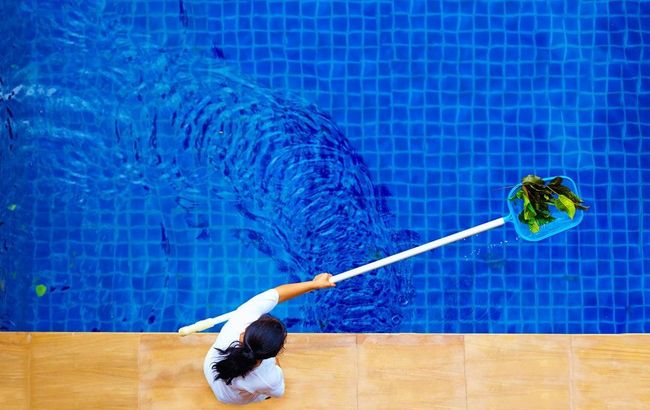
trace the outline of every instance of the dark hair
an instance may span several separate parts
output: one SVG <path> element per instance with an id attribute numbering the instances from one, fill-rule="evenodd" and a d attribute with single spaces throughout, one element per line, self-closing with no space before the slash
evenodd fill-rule
<path id="1" fill-rule="evenodd" d="M 243 342 L 235 341 L 231 343 L 229 347 L 224 350 L 217 348 L 219 353 L 226 356 L 223 360 L 212 363 L 212 369 L 216 371 L 215 381 L 219 379 L 223 379 L 227 385 L 231 384 L 233 379 L 237 377 L 244 377 L 254 368 L 258 360 L 262 360 L 274 357 L 282 350 L 286 338 L 287 332 L 285 326 L 279 319 L 267 314 L 262 316 L 247 327 L 244 334 Z"/>

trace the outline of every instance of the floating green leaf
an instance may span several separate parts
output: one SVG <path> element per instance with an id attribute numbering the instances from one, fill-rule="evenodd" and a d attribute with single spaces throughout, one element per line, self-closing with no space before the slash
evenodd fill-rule
<path id="1" fill-rule="evenodd" d="M 588 210 L 587 206 L 582 205 L 582 200 L 566 186 L 562 185 L 563 179 L 559 177 L 554 178 L 546 184 L 542 178 L 534 175 L 529 175 L 522 179 L 522 187 L 509 200 L 519 199 L 523 201 L 523 208 L 518 217 L 519 221 L 528 225 L 531 232 L 535 233 L 539 231 L 541 226 L 549 223 L 555 220 L 550 211 L 549 205 L 554 206 L 561 211 L 566 212 L 571 219 L 573 219 L 577 209 L 584 210 Z"/>
<path id="2" fill-rule="evenodd" d="M 41 297 L 46 293 L 47 289 L 46 285 L 40 284 L 35 287 L 36 296 Z"/>

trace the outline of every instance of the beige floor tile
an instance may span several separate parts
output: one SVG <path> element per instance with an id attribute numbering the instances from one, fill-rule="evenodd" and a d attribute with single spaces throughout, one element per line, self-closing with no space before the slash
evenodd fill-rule
<path id="1" fill-rule="evenodd" d="M 280 355 L 279 359 L 285 375 L 286 391 L 284 398 L 273 399 L 263 404 L 265 408 L 282 409 L 338 409 L 356 409 L 357 395 L 357 357 L 356 334 L 289 334 L 284 352 Z"/>
<path id="2" fill-rule="evenodd" d="M 29 333 L 8 333 L 6 334 L 0 334 L 0 409 L 10 410 L 29 409 L 30 405 L 29 367 L 30 361 L 30 343 L 31 337 Z"/>
<path id="3" fill-rule="evenodd" d="M 467 380 L 467 399 L 468 409 L 548 409 L 557 410 L 570 408 L 569 363 L 570 337 L 563 335 L 465 335 L 465 368 Z"/>
<path id="4" fill-rule="evenodd" d="M 292 410 L 297 409 L 313 410 L 356 409 L 357 394 L 356 345 L 356 336 L 348 334 L 289 334 L 284 352 L 278 358 L 284 371 L 286 390 L 284 396 L 249 406 L 252 409 Z"/>
<path id="5" fill-rule="evenodd" d="M 139 394 L 140 409 L 209 409 L 221 408 L 204 378 L 202 367 L 204 358 L 208 350 L 216 338 L 216 334 L 196 334 L 185 337 L 181 337 L 173 332 L 165 334 L 142 334 L 139 350 L 140 383 Z"/>
<path id="6" fill-rule="evenodd" d="M 650 335 L 574 335 L 572 339 L 572 351 L 573 393 L 575 409 L 619 409 L 623 410 L 642 409 L 650 409 Z"/>
<path id="7" fill-rule="evenodd" d="M 110 333 L 32 333 L 31 394 L 31 404 L 33 409 L 130 409 L 137 408 L 138 392 L 138 363 L 137 356 L 140 334 Z"/>
<path id="8" fill-rule="evenodd" d="M 358 335 L 358 356 L 359 378 L 358 409 L 466 409 L 466 395 L 463 362 L 463 337 L 458 335 L 418 335 L 414 334 L 384 335 Z"/>
<path id="9" fill-rule="evenodd" d="M 290 334 L 284 351 L 279 358 L 285 374 L 286 392 L 284 397 L 246 406 L 247 409 L 356 409 L 356 335 L 326 335 Z M 234 408 L 218 402 L 204 379 L 202 367 L 204 357 L 217 334 L 193 335 L 183 338 L 173 334 L 144 334 L 141 339 L 140 352 L 140 409 L 207 409 Z"/>
<path id="10" fill-rule="evenodd" d="M 650 401 L 650 335 L 597 336 L 593 335 L 415 335 L 291 334 L 280 360 L 285 373 L 287 388 L 285 397 L 247 406 L 251 409 L 464 409 L 544 409 L 648 409 Z M 0 333 L 0 409 L 137 409 L 221 409 L 234 408 L 217 402 L 202 376 L 202 361 L 216 334 L 204 334 L 181 338 L 174 334 L 34 333 Z"/>

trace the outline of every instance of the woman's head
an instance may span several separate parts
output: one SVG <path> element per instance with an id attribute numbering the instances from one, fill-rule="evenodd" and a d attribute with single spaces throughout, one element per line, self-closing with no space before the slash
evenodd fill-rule
<path id="1" fill-rule="evenodd" d="M 246 328 L 241 341 L 235 341 L 225 350 L 217 349 L 221 354 L 227 356 L 222 360 L 212 364 L 212 368 L 217 371 L 217 375 L 214 380 L 222 379 L 229 385 L 234 378 L 246 375 L 257 365 L 259 361 L 276 356 L 283 348 L 287 333 L 284 324 L 276 318 L 270 315 L 264 315 L 257 320 L 253 322 Z"/>
<path id="2" fill-rule="evenodd" d="M 243 339 L 243 344 L 251 349 L 257 360 L 263 360 L 276 356 L 283 348 L 287 333 L 285 326 L 279 319 L 267 314 L 262 316 L 257 320 L 252 323 L 246 328 Z"/>

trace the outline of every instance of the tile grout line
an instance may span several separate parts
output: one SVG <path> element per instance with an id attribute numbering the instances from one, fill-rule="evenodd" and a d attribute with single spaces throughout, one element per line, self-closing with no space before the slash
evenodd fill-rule
<path id="1" fill-rule="evenodd" d="M 356 410 L 359 410 L 359 373 L 360 375 L 359 368 L 359 334 L 355 335 L 355 356 L 356 360 L 355 364 L 356 378 Z"/>
<path id="2" fill-rule="evenodd" d="M 137 409 L 142 409 L 141 396 L 141 392 L 142 388 L 141 383 L 142 383 L 141 364 L 141 355 L 142 333 L 138 333 L 137 354 L 137 381 L 138 379 L 137 388 Z"/>
<path id="3" fill-rule="evenodd" d="M 575 391 L 573 367 L 574 362 L 573 359 L 573 335 L 570 335 L 570 342 L 568 356 L 569 354 L 569 399 L 570 401 L 569 406 L 570 410 L 575 410 Z"/>
<path id="4" fill-rule="evenodd" d="M 32 371 L 33 353 L 32 338 L 32 334 L 30 331 L 27 335 L 28 345 L 28 353 L 27 361 L 28 359 L 27 368 L 27 383 L 28 393 L 26 398 L 27 400 L 27 408 L 30 409 L 32 408 L 32 396 L 33 392 L 32 383 Z"/>
<path id="5" fill-rule="evenodd" d="M 463 347 L 463 368 L 465 384 L 465 390 L 466 404 L 465 408 L 469 410 L 468 393 L 467 373 L 466 368 L 466 335 L 464 334 L 460 337 L 462 337 Z"/>

